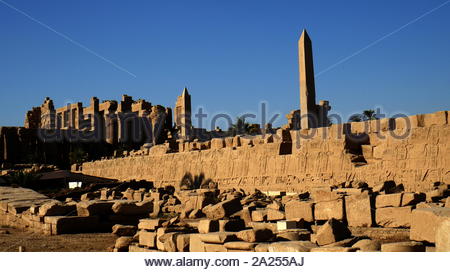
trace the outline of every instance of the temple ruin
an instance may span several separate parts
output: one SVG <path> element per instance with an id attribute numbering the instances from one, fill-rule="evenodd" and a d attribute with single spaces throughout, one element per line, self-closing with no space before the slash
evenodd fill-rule
<path id="1" fill-rule="evenodd" d="M 31 155 L 34 162 L 67 163 L 68 154 L 80 147 L 96 155 L 82 162 L 72 163 L 70 172 L 51 172 L 54 176 L 96 178 L 102 181 L 57 196 L 57 200 L 31 190 L 14 186 L 0 187 L 0 223 L 49 235 L 86 232 L 110 232 L 118 237 L 111 251 L 150 252 L 331 252 L 379 251 L 386 252 L 450 251 L 450 123 L 448 110 L 411 116 L 396 116 L 374 120 L 333 124 L 328 117 L 330 103 L 325 100 L 316 101 L 312 44 L 307 32 L 303 31 L 298 43 L 300 87 L 300 106 L 287 115 L 288 123 L 279 129 L 266 124 L 254 135 L 236 133 L 232 135 L 193 127 L 191 97 L 186 87 L 176 101 L 173 118 L 171 108 L 140 100 L 124 95 L 121 101 L 101 101 L 94 97 L 86 108 L 79 102 L 56 109 L 50 97 L 26 114 L 25 127 L 0 127 L 0 163 L 5 174 L 15 171 Z"/>

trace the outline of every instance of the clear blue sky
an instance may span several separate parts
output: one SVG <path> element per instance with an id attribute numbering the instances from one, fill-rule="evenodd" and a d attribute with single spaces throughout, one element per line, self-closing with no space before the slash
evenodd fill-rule
<path id="1" fill-rule="evenodd" d="M 284 114 L 279 125 L 286 122 L 284 115 L 290 111 L 299 107 L 297 42 L 303 28 L 307 29 L 313 42 L 316 74 L 442 4 L 446 0 L 370 1 L 303 0 L 289 1 L 244 1 L 222 0 L 188 1 L 40 0 L 0 0 L 0 126 L 23 125 L 24 113 L 33 106 L 39 106 L 48 95 L 58 107 L 68 102 L 83 101 L 86 105 L 91 97 L 119 100 L 123 93 L 159 104 L 172 107 L 185 85 L 192 94 L 193 109 L 203 105 L 209 114 L 225 112 L 234 115 L 246 112 L 257 112 L 260 101 L 268 101 L 270 113 L 278 112 Z M 329 100 L 334 111 L 346 116 L 369 108 L 382 107 L 386 113 L 403 112 L 407 114 L 425 113 L 450 109 L 450 2 L 316 78 L 317 99 Z M 5 5 L 4 1 L 15 7 L 133 74 L 135 77 L 51 31 Z"/>

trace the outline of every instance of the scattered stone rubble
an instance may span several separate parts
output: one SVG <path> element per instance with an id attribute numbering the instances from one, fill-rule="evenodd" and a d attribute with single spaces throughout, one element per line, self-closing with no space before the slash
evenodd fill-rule
<path id="1" fill-rule="evenodd" d="M 338 187 L 317 187 L 303 194 L 288 194 L 281 192 L 257 192 L 250 193 L 235 189 L 222 191 L 215 189 L 176 190 L 172 187 L 160 188 L 128 188 L 121 191 L 117 188 L 106 188 L 82 195 L 80 200 L 68 199 L 64 202 L 50 199 L 29 189 L 6 187 L 0 187 L 0 224 L 20 227 L 52 235 L 87 232 L 111 232 L 118 237 L 113 250 L 119 252 L 154 252 L 158 251 L 175 252 L 348 252 L 363 251 L 402 252 L 433 251 L 450 251 L 450 190 L 447 184 L 436 183 L 432 190 L 423 193 L 413 192 L 404 192 L 402 186 L 389 181 L 370 188 L 364 182 L 344 183 Z"/>

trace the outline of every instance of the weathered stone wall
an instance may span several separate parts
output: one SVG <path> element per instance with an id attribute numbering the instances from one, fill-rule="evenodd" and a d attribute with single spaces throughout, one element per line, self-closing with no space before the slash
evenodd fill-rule
<path id="1" fill-rule="evenodd" d="M 336 125 L 314 130 L 290 131 L 291 137 L 290 143 L 285 137 L 274 136 L 274 140 L 240 139 L 240 144 L 236 143 L 236 139 L 226 139 L 218 144 L 216 139 L 204 145 L 210 149 L 156 155 L 152 152 L 148 155 L 130 157 L 84 163 L 82 170 L 83 174 L 123 180 L 136 179 L 144 179 L 154 181 L 156 186 L 169 185 L 177 185 L 185 173 L 196 175 L 204 174 L 206 178 L 210 178 L 217 182 L 220 188 L 241 188 L 248 189 L 257 188 L 263 190 L 302 191 L 316 186 L 337 184 L 347 181 L 363 180 L 372 186 L 382 181 L 393 180 L 398 184 L 403 183 L 407 191 L 421 191 L 429 189 L 433 182 L 439 181 L 450 184 L 450 127 L 448 123 L 448 112 L 443 111 L 432 114 L 412 116 L 407 119 L 412 124 L 408 127 L 404 118 Z M 309 139 L 300 138 L 307 133 L 316 135 Z M 286 152 L 286 145 L 292 143 L 292 152 Z M 403 139 L 399 139 L 403 134 L 410 135 Z M 360 157 L 356 163 L 354 157 Z M 354 135 L 360 136 L 355 140 Z"/>

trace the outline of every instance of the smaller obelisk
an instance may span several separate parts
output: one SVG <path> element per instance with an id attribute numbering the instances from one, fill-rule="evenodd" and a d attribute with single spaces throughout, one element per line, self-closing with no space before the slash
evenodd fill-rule
<path id="1" fill-rule="evenodd" d="M 313 61 L 312 44 L 307 32 L 304 30 L 298 42 L 299 58 L 300 91 L 300 104 L 301 116 L 300 123 L 301 129 L 306 129 L 313 128 L 317 127 L 318 123 L 315 96 L 315 89 L 314 72 Z"/>
<path id="2" fill-rule="evenodd" d="M 192 129 L 191 116 L 191 97 L 189 93 L 187 88 L 185 87 L 180 97 L 179 95 L 175 107 L 175 121 L 176 125 L 180 130 L 180 138 L 187 140 L 191 138 L 192 134 L 191 127 Z"/>

